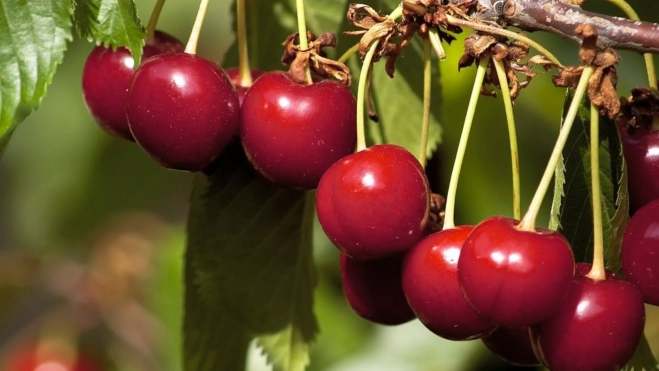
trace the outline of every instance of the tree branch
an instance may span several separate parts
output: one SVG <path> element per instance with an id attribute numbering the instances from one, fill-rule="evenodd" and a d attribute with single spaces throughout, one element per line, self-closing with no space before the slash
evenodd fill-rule
<path id="1" fill-rule="evenodd" d="M 578 6 L 569 4 L 559 0 L 478 0 L 475 10 L 470 16 L 474 19 L 514 26 L 528 32 L 537 31 L 544 31 L 556 34 L 562 37 L 581 43 L 581 38 L 574 33 L 576 27 L 581 24 L 591 25 L 598 31 L 598 47 L 609 47 L 635 51 L 641 53 L 650 53 L 659 54 L 659 25 L 654 23 L 633 21 L 628 19 L 603 15 L 586 11 Z M 453 3 L 461 3 L 466 0 L 452 0 Z"/>

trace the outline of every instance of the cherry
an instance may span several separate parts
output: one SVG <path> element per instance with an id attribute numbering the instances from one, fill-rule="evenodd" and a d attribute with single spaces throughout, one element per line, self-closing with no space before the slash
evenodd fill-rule
<path id="1" fill-rule="evenodd" d="M 653 130 L 642 125 L 634 128 L 632 132 L 628 131 L 628 118 L 621 117 L 618 121 L 618 126 L 625 160 L 628 172 L 628 181 L 630 205 L 630 211 L 632 214 L 646 204 L 655 199 L 659 199 L 659 130 Z"/>
<path id="2" fill-rule="evenodd" d="M 586 277 L 575 277 L 568 294 L 557 312 L 547 320 L 531 328 L 532 343 L 537 356 L 551 371 L 561 371 L 620 370 L 631 358 L 641 338 L 645 322 L 645 310 L 642 298 L 639 292 L 631 283 L 620 280 L 592 280 Z"/>
<path id="3" fill-rule="evenodd" d="M 117 137 L 133 141 L 126 116 L 126 103 L 129 87 L 135 71 L 133 57 L 128 48 L 120 47 L 115 50 L 102 46 L 98 46 L 92 50 L 85 63 L 82 78 L 82 84 L 83 98 L 89 111 L 101 128 L 107 132 Z M 143 49 L 142 60 L 160 54 L 167 53 L 182 52 L 184 48 L 180 41 L 164 32 L 156 31 L 153 39 L 147 41 Z"/>
<path id="4" fill-rule="evenodd" d="M 538 229 L 534 232 L 526 231 L 515 228 L 520 222 L 509 218 L 497 216 L 486 219 L 477 225 L 467 238 L 462 248 L 458 264 L 458 277 L 466 298 L 477 311 L 497 325 L 514 328 L 526 327 L 544 320 L 557 310 L 566 294 L 574 276 L 575 264 L 572 251 L 566 239 L 557 232 L 545 229 Z"/>
<path id="5" fill-rule="evenodd" d="M 4 371 L 39 371 L 43 370 L 72 371 L 101 371 L 105 369 L 100 363 L 93 359 L 84 355 L 78 355 L 77 359 L 70 359 L 56 352 L 50 351 L 40 351 L 33 347 L 28 347 L 10 355 L 1 369 Z"/>
<path id="6" fill-rule="evenodd" d="M 239 104 L 235 89 L 226 75 L 220 67 L 211 61 L 195 55 L 184 53 L 174 53 L 155 56 L 148 59 L 137 70 L 130 88 L 127 107 L 127 114 L 131 131 L 138 144 L 153 158 L 165 167 L 178 170 L 195 171 L 201 170 L 211 163 L 220 153 L 236 131 L 239 119 Z"/>
<path id="7" fill-rule="evenodd" d="M 244 86 L 240 84 L 240 71 L 237 67 L 233 67 L 225 70 L 225 71 L 235 87 L 238 95 L 239 101 L 241 105 L 248 90 L 250 86 Z M 255 80 L 263 74 L 263 72 L 255 69 L 251 69 L 250 71 L 252 79 Z"/>
<path id="8" fill-rule="evenodd" d="M 252 85 L 244 99 L 241 111 L 240 135 L 246 153 L 253 166 L 269 180 L 281 186 L 294 188 L 315 189 L 320 179 L 328 168 L 343 157 L 354 152 L 356 144 L 356 105 L 355 98 L 347 87 L 335 81 L 325 80 L 309 85 L 299 84 L 291 80 L 286 73 L 279 71 L 264 73 Z"/>
<path id="9" fill-rule="evenodd" d="M 397 325 L 410 321 L 415 317 L 406 300 L 401 283 L 401 268 L 403 255 L 398 255 L 378 260 L 366 261 L 358 261 L 341 253 L 340 258 L 341 277 L 346 298 L 350 306 L 357 314 L 366 319 L 373 322 L 386 325 Z"/>
<path id="10" fill-rule="evenodd" d="M 654 305 L 659 305 L 659 199 L 651 202 L 639 209 L 631 218 L 626 228 L 623 239 L 621 253 L 621 266 L 627 280 L 635 285 L 641 293 L 645 302 Z"/>
<path id="11" fill-rule="evenodd" d="M 320 181 L 316 196 L 317 213 L 321 226 L 328 237 L 340 250 L 354 259 L 365 260 L 378 259 L 404 252 L 410 249 L 421 239 L 428 220 L 430 193 L 428 182 L 422 167 L 412 154 L 400 146 L 386 144 L 374 146 L 345 157 L 330 167 Z"/>
<path id="12" fill-rule="evenodd" d="M 503 327 L 499 327 L 489 335 L 483 338 L 482 341 L 490 351 L 502 359 L 509 363 L 520 366 L 538 366 L 542 364 L 535 355 L 532 346 L 528 327 L 514 329 Z"/>
<path id="13" fill-rule="evenodd" d="M 480 338 L 488 334 L 495 329 L 495 325 L 485 319 L 473 309 L 465 299 L 458 281 L 457 266 L 461 248 L 468 234 L 473 230 L 473 226 L 461 226 L 455 228 L 447 229 L 430 235 L 422 240 L 406 254 L 402 270 L 402 282 L 404 291 L 410 306 L 421 322 L 434 333 L 441 337 L 451 340 L 470 340 Z"/>

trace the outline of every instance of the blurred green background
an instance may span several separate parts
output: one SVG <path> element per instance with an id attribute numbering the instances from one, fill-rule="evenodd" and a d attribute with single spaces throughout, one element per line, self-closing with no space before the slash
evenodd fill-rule
<path id="1" fill-rule="evenodd" d="M 88 114 L 81 97 L 81 72 L 86 58 L 93 46 L 84 40 L 74 39 L 40 109 L 19 126 L 0 164 L 0 364 L 25 349 L 38 348 L 71 356 L 77 342 L 83 345 L 80 353 L 115 370 L 180 370 L 182 287 L 181 273 L 185 223 L 193 175 L 161 169 L 135 145 L 103 134 Z M 397 327 L 374 326 L 357 317 L 347 306 L 341 292 L 337 252 L 317 227 L 315 251 L 320 281 L 316 296 L 316 310 L 322 331 L 313 349 L 311 370 L 351 371 L 496 370 L 505 367 L 477 341 L 457 343 L 438 339 L 416 321 Z M 480 102 L 457 197 L 457 223 L 473 224 L 488 216 L 498 214 L 512 215 L 508 141 L 501 99 L 484 98 Z M 527 206 L 547 161 L 557 133 L 565 91 L 552 87 L 549 75 L 540 72 L 519 98 L 515 109 L 520 143 L 523 207 Z M 432 164 L 435 192 L 445 193 L 474 73 L 473 68 L 457 72 L 457 60 L 462 53 L 459 41 L 447 48 L 449 59 L 441 64 L 441 102 L 444 133 L 443 143 Z M 233 40 L 228 1 L 212 1 L 197 53 L 219 62 Z M 163 10 L 159 28 L 185 41 L 196 14 L 196 1 L 170 0 Z M 624 95 L 634 86 L 646 84 L 642 57 L 633 53 L 621 53 L 619 91 Z M 576 62 L 576 46 L 551 35 L 532 35 L 550 49 L 566 64 Z M 659 23 L 659 1 L 630 1 L 644 18 Z M 656 311 L 650 308 L 647 332 L 654 349 L 659 349 L 659 323 Z M 585 8 L 614 15 L 620 13 L 605 1 L 589 0 Z M 268 370 L 258 350 L 250 351 L 249 370 Z M 147 20 L 155 0 L 136 0 L 141 19 Z M 539 224 L 547 225 L 548 203 Z"/>

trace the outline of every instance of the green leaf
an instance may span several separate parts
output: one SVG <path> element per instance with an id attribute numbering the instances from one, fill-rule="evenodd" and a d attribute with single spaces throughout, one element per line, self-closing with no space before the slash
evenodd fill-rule
<path id="1" fill-rule="evenodd" d="M 186 370 L 240 370 L 244 365 L 236 363 L 245 357 L 246 343 L 239 349 L 235 349 L 237 340 L 257 338 L 268 354 L 268 358 L 278 370 L 303 370 L 308 363 L 308 351 L 317 331 L 317 326 L 312 309 L 316 276 L 311 253 L 310 232 L 313 208 L 313 194 L 308 195 L 305 203 L 305 192 L 278 188 L 258 175 L 246 159 L 238 143 L 234 143 L 222 156 L 218 162 L 219 166 L 210 178 L 210 184 L 198 179 L 195 189 L 188 227 L 187 270 L 186 284 L 187 296 L 185 323 L 185 348 Z"/>
<path id="2" fill-rule="evenodd" d="M 571 243 L 577 262 L 592 262 L 593 241 L 592 198 L 590 155 L 590 120 L 589 103 L 584 99 L 581 105 L 563 152 L 563 165 L 557 169 L 550 227 L 557 228 Z M 605 254 L 608 258 L 607 266 L 618 264 L 618 255 L 612 252 L 619 251 L 620 235 L 624 229 L 625 223 L 621 216 L 626 211 L 625 199 L 626 188 L 622 187 L 624 162 L 619 137 L 614 121 L 600 116 L 600 141 L 599 145 L 600 157 L 600 174 Z M 566 113 L 573 96 L 572 92 L 567 93 L 563 112 Z"/>
<path id="3" fill-rule="evenodd" d="M 643 336 L 639 345 L 631 359 L 628 363 L 622 370 L 625 371 L 646 371 L 659 370 L 659 364 L 656 360 L 651 350 L 646 336 Z"/>
<path id="4" fill-rule="evenodd" d="M 102 45 L 115 48 L 120 46 L 124 46 L 131 50 L 136 65 L 140 63 L 144 41 L 145 31 L 137 14 L 134 0 L 76 0 L 73 17 L 76 29 L 81 38 L 86 38 L 97 45 Z"/>
<path id="5" fill-rule="evenodd" d="M 71 40 L 71 18 L 72 5 L 69 0 L 30 1 L 26 0 L 0 0 L 0 153 L 6 144 L 9 135 L 17 125 L 21 122 L 33 111 L 38 108 L 48 86 L 51 82 L 57 67 L 63 58 L 67 42 Z"/>

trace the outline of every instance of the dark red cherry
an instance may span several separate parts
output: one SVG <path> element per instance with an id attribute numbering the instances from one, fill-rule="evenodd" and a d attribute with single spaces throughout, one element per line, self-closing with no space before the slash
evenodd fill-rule
<path id="1" fill-rule="evenodd" d="M 642 125 L 635 128 L 630 132 L 628 129 L 628 119 L 623 117 L 617 122 L 628 172 L 628 179 L 630 210 L 632 214 L 649 202 L 659 198 L 659 130 L 653 130 Z"/>
<path id="2" fill-rule="evenodd" d="M 386 325 L 398 325 L 414 319 L 414 314 L 410 308 L 403 292 L 401 281 L 401 267 L 403 256 L 398 255 L 383 259 L 368 261 L 361 261 L 355 260 L 341 253 L 340 258 L 341 275 L 346 299 L 353 310 L 362 317 L 373 322 Z"/>
<path id="3" fill-rule="evenodd" d="M 239 69 L 237 67 L 233 67 L 225 70 L 228 76 L 231 80 L 235 87 L 238 95 L 239 101 L 241 105 L 248 90 L 250 86 L 243 86 L 240 81 Z M 264 73 L 261 71 L 252 69 L 250 70 L 253 81 L 259 77 Z"/>
<path id="4" fill-rule="evenodd" d="M 320 223 L 327 236 L 341 251 L 355 259 L 364 260 L 379 259 L 407 251 L 421 239 L 428 220 L 430 192 L 428 182 L 422 167 L 412 154 L 400 146 L 387 144 L 374 146 L 345 157 L 330 167 L 322 178 L 317 191 L 316 200 L 317 212 Z"/>
<path id="5" fill-rule="evenodd" d="M 126 102 L 129 87 L 134 74 L 134 60 L 128 48 L 120 47 L 114 50 L 102 46 L 98 46 L 92 50 L 85 63 L 82 78 L 82 86 L 83 98 L 89 111 L 101 128 L 112 135 L 129 140 L 133 140 L 126 117 Z M 166 53 L 183 52 L 184 48 L 180 41 L 163 32 L 156 31 L 154 38 L 148 41 L 143 49 L 142 61 L 155 55 Z"/>
<path id="6" fill-rule="evenodd" d="M 462 248 L 458 265 L 458 277 L 466 298 L 477 311 L 497 325 L 514 328 L 527 327 L 545 320 L 558 309 L 571 284 L 575 269 L 575 264 L 572 251 L 566 239 L 558 233 L 550 230 L 538 228 L 535 232 L 524 231 L 517 228 L 519 222 L 513 219 L 498 216 L 489 218 L 477 225 L 467 238 Z"/>
<path id="7" fill-rule="evenodd" d="M 531 328 L 532 344 L 539 359 L 552 371 L 616 371 L 621 369 L 631 358 L 642 336 L 645 322 L 645 310 L 642 298 L 639 292 L 631 283 L 620 280 L 605 280 L 595 281 L 585 277 L 575 277 L 567 296 L 561 303 L 559 310 L 547 320 Z"/>
<path id="8" fill-rule="evenodd" d="M 127 114 L 131 131 L 138 144 L 155 160 L 167 168 L 189 171 L 199 171 L 209 165 L 221 152 L 236 131 L 239 118 L 239 104 L 235 89 L 226 75 L 218 65 L 202 57 L 184 53 L 161 54 L 146 60 L 137 70 L 130 88 L 127 107 Z"/>
<path id="9" fill-rule="evenodd" d="M 532 346 L 528 327 L 514 329 L 503 327 L 499 327 L 489 335 L 481 339 L 489 350 L 502 359 L 509 363 L 520 366 L 538 366 L 542 364 L 535 355 Z"/>
<path id="10" fill-rule="evenodd" d="M 472 340 L 485 336 L 497 327 L 477 313 L 466 300 L 458 282 L 457 267 L 458 260 L 462 245 L 474 226 L 460 226 L 435 233 L 423 239 L 407 253 L 403 264 L 402 275 L 403 290 L 410 306 L 421 322 L 436 335 L 451 340 Z"/>
<path id="11" fill-rule="evenodd" d="M 356 105 L 354 97 L 347 87 L 335 81 L 325 80 L 309 85 L 299 84 L 291 80 L 285 72 L 275 71 L 262 74 L 250 88 L 244 99 L 241 110 L 240 136 L 246 153 L 253 166 L 269 180 L 281 186 L 294 188 L 315 189 L 321 177 L 330 166 L 343 157 L 354 152 L 356 143 Z"/>
<path id="12" fill-rule="evenodd" d="M 659 305 L 659 199 L 651 202 L 639 209 L 632 217 L 627 225 L 623 239 L 621 253 L 621 266 L 627 280 L 635 285 L 641 293 L 645 302 L 654 305 Z"/>

